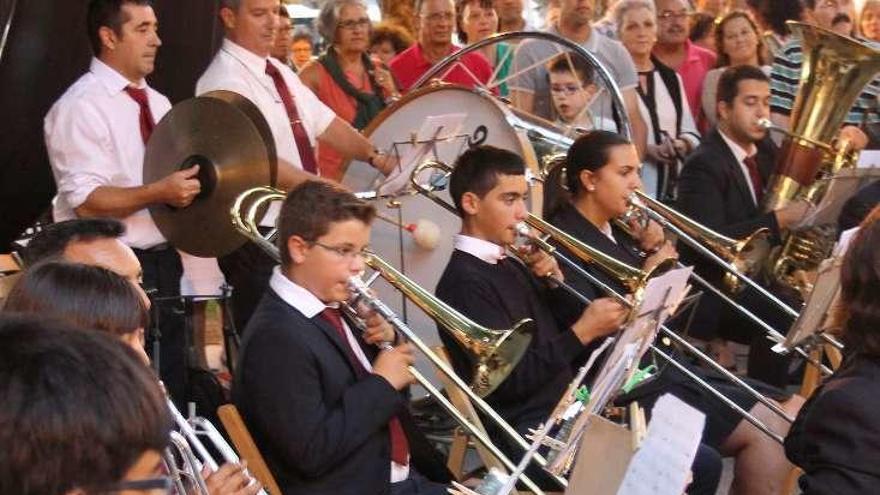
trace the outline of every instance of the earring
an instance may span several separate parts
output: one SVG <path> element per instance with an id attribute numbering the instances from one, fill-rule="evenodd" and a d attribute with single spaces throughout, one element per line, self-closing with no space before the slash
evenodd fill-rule
<path id="1" fill-rule="evenodd" d="M 595 190 L 595 186 L 591 186 L 593 185 L 587 187 L 587 190 L 592 192 L 593 191 Z"/>

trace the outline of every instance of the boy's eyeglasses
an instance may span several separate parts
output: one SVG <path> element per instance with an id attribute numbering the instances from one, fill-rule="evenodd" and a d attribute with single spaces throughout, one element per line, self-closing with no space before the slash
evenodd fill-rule
<path id="1" fill-rule="evenodd" d="M 551 85 L 550 88 L 551 93 L 568 96 L 574 95 L 583 90 L 583 87 L 575 84 L 567 84 L 565 85 Z"/>
<path id="2" fill-rule="evenodd" d="M 350 261 L 357 257 L 364 258 L 369 254 L 369 248 L 364 248 L 359 250 L 346 246 L 332 246 L 323 244 L 315 241 L 313 244 L 335 254 L 341 258 Z"/>

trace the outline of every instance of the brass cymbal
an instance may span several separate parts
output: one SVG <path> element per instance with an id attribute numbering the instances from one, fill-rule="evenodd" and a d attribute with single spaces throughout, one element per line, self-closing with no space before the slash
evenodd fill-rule
<path id="1" fill-rule="evenodd" d="M 211 257 L 224 255 L 241 246 L 247 240 L 236 231 L 231 222 L 230 209 L 236 197 L 246 189 L 263 185 L 274 185 L 277 171 L 277 160 L 271 130 L 257 107 L 241 95 L 227 91 L 215 91 L 177 103 L 156 126 L 146 147 L 143 171 L 144 184 L 154 182 L 176 171 L 200 165 L 198 176 L 201 183 L 201 192 L 190 205 L 184 208 L 177 208 L 167 205 L 155 205 L 149 208 L 151 215 L 159 229 L 172 246 L 196 256 Z"/>

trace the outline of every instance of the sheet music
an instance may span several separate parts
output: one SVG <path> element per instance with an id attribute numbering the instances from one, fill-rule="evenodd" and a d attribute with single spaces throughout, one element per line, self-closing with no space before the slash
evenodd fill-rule
<path id="1" fill-rule="evenodd" d="M 880 177 L 880 169 L 876 168 L 843 169 L 830 179 L 821 179 L 830 183 L 820 202 L 793 230 L 797 230 L 814 226 L 836 224 L 844 205 L 867 181 Z"/>
<path id="2" fill-rule="evenodd" d="M 859 153 L 859 157 L 857 163 L 857 168 L 867 168 L 880 167 L 880 150 L 863 150 Z"/>
<path id="3" fill-rule="evenodd" d="M 453 113 L 448 114 L 428 116 L 417 133 L 412 136 L 412 143 L 403 140 L 400 145 L 407 144 L 407 150 L 399 156 L 399 165 L 378 188 L 379 195 L 395 195 L 407 189 L 412 172 L 418 164 L 431 154 L 436 143 L 445 140 L 458 136 L 464 122 L 467 117 L 467 113 Z"/>
<path id="4" fill-rule="evenodd" d="M 674 396 L 665 393 L 655 404 L 645 439 L 631 461 L 617 494 L 622 495 L 679 495 L 683 493 L 691 477 L 691 466 L 695 457 L 705 422 L 705 415 Z"/>
<path id="5" fill-rule="evenodd" d="M 823 260 L 820 264 L 817 271 L 817 278 L 804 306 L 797 319 L 789 331 L 783 344 L 784 349 L 792 349 L 811 337 L 822 329 L 840 287 L 840 270 L 842 263 L 842 257 L 837 256 Z"/>

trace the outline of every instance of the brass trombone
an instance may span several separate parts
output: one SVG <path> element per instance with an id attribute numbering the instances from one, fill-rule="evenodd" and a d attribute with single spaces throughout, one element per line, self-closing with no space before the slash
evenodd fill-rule
<path id="1" fill-rule="evenodd" d="M 462 345 L 467 349 L 477 349 L 499 361 L 506 359 L 516 359 L 507 363 L 490 363 L 486 356 L 477 356 L 475 373 L 486 378 L 480 383 L 476 383 L 474 388 L 462 380 L 443 359 L 438 356 L 398 317 L 383 303 L 365 290 L 364 283 L 355 277 L 350 280 L 350 287 L 355 294 L 384 317 L 415 346 L 470 399 L 472 403 L 492 420 L 516 442 L 524 448 L 529 448 L 529 443 L 487 403 L 474 389 L 490 390 L 499 384 L 516 363 L 529 344 L 531 336 L 525 332 L 530 331 L 531 320 L 522 320 L 511 330 L 502 331 L 486 329 L 474 323 L 420 287 L 373 253 L 366 253 L 365 263 L 375 270 L 393 286 L 443 325 L 459 325 L 453 335 L 466 337 Z M 280 261 L 279 249 L 258 231 L 256 217 L 261 207 L 269 202 L 283 199 L 285 195 L 282 191 L 268 187 L 259 187 L 245 191 L 239 195 L 231 210 L 232 223 L 240 233 L 257 244 L 275 259 Z M 426 378 L 411 366 L 410 371 L 418 383 L 437 399 L 442 407 L 511 471 L 517 466 L 493 443 L 483 431 L 474 425 Z M 525 474 L 519 477 L 531 491 L 537 494 L 544 494 Z M 557 476 L 556 481 L 563 486 L 568 485 L 565 479 Z M 547 461 L 537 455 L 535 460 L 543 466 Z M 246 212 L 241 213 L 250 197 L 251 201 Z"/>
<path id="2" fill-rule="evenodd" d="M 529 214 L 526 224 L 564 246 L 573 246 L 572 251 L 578 258 L 587 263 L 593 264 L 619 281 L 638 298 L 648 280 L 672 267 L 676 262 L 672 259 L 665 260 L 649 273 L 616 260 L 581 241 L 536 216 Z M 789 422 L 794 422 L 792 418 L 773 401 L 764 396 L 737 376 L 731 373 L 663 324 L 660 329 L 665 334 L 716 370 L 724 375 L 728 380 L 741 387 L 776 414 Z M 759 419 L 743 409 L 716 389 L 661 350 L 652 346 L 654 352 L 740 414 L 748 421 L 776 441 L 782 443 L 782 438 Z M 580 265 L 561 253 L 546 241 L 538 237 L 529 235 L 529 240 L 533 241 L 537 247 L 555 257 L 626 306 L 633 307 L 633 302 L 625 298 L 609 286 L 585 270 Z M 448 175 L 453 170 L 449 165 L 435 161 L 426 161 L 415 168 L 410 178 L 412 184 L 417 191 L 448 211 L 459 214 L 454 207 L 436 195 L 433 189 L 422 184 L 417 179 L 427 170 L 436 170 Z M 569 285 L 553 279 L 553 282 L 572 294 L 576 298 L 588 304 L 589 300 Z M 559 473 L 559 464 L 555 463 L 553 472 Z M 520 229 L 520 235 L 526 235 L 527 229 Z"/>

